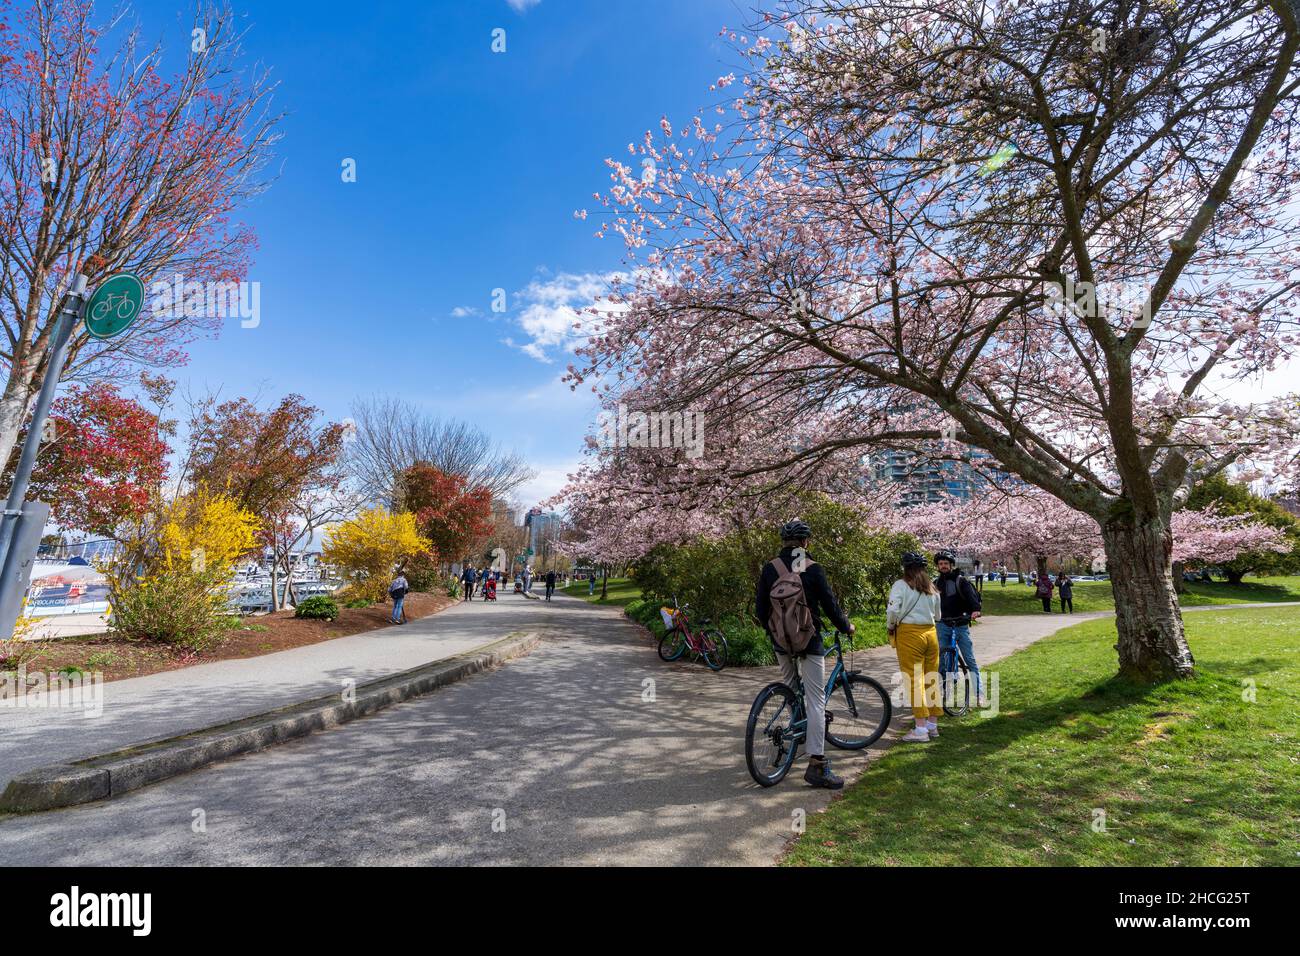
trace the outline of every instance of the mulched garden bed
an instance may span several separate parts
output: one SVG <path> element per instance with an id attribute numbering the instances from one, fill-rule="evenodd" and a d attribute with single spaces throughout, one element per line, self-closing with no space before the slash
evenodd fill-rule
<path id="1" fill-rule="evenodd" d="M 390 626 L 391 604 L 383 603 L 364 608 L 340 608 L 339 617 L 333 622 L 295 618 L 292 610 L 242 618 L 240 626 L 227 632 L 221 642 L 199 653 L 162 644 L 124 639 L 110 633 L 32 642 L 39 646 L 38 656 L 27 662 L 27 671 L 55 672 L 72 666 L 86 672 L 101 671 L 106 681 L 119 680 L 216 661 L 254 657 L 352 635 Z M 408 593 L 404 607 L 408 621 L 429 616 L 457 602 L 444 594 Z"/>

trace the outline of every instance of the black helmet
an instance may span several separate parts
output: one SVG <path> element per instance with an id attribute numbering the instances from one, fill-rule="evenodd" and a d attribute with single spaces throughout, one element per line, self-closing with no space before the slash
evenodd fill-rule
<path id="1" fill-rule="evenodd" d="M 803 540 L 811 537 L 811 528 L 801 519 L 795 518 L 782 526 L 780 530 L 781 541 Z"/>
<path id="2" fill-rule="evenodd" d="M 946 549 L 935 552 L 934 561 L 937 563 L 942 560 L 946 560 L 956 566 L 957 560 L 955 553 Z"/>
<path id="3" fill-rule="evenodd" d="M 926 567 L 927 563 L 926 557 L 922 554 L 915 552 L 907 551 L 902 556 L 902 565 L 905 570 L 910 568 L 919 567 Z"/>

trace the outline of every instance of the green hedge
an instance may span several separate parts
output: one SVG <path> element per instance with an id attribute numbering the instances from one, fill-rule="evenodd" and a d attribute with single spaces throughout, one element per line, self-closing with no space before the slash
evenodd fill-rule
<path id="1" fill-rule="evenodd" d="M 755 584 L 764 564 L 777 554 L 781 545 L 776 527 L 743 529 L 718 539 L 695 539 L 672 546 L 660 546 L 636 564 L 635 578 L 644 600 L 627 605 L 627 614 L 662 635 L 662 622 L 657 609 L 676 598 L 683 604 L 689 603 L 698 617 L 708 617 L 726 633 L 733 663 L 753 665 L 775 663 L 769 641 L 754 617 Z M 886 644 L 883 613 L 889 590 L 900 573 L 900 555 L 907 550 L 922 550 L 915 536 L 869 527 L 861 511 L 821 496 L 806 496 L 798 507 L 813 533 L 808 556 L 822 565 L 837 597 L 859 631 L 853 642 L 855 649 Z"/>

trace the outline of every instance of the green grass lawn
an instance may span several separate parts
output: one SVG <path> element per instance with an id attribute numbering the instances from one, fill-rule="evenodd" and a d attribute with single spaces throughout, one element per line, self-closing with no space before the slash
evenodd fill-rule
<path id="1" fill-rule="evenodd" d="M 568 587 L 562 589 L 564 593 L 583 598 L 593 603 L 621 606 L 626 607 L 630 602 L 641 599 L 641 589 L 628 578 L 610 578 L 608 582 L 607 595 L 605 599 L 601 600 L 601 580 L 597 580 L 594 595 L 588 595 L 588 581 L 572 582 Z"/>
<path id="2" fill-rule="evenodd" d="M 1134 685 L 1115 678 L 1114 621 L 1105 618 L 1074 625 L 997 663 L 1000 713 L 992 718 L 941 719 L 942 738 L 928 745 L 897 744 L 807 828 L 786 861 L 798 865 L 1300 865 L 1300 618 L 1300 607 L 1199 613 L 1187 616 L 1187 631 L 1197 662 L 1196 678 L 1152 687 Z M 1105 832 L 1093 829 L 1097 811 L 1105 811 Z"/>
<path id="3" fill-rule="evenodd" d="M 1203 583 L 1187 582 L 1187 592 L 1183 594 L 1181 602 L 1184 607 L 1244 603 L 1263 603 L 1300 601 L 1300 576 L 1249 578 L 1239 585 L 1232 585 L 1225 582 Z M 1005 586 L 986 581 L 982 592 L 985 614 L 1043 614 L 1040 600 L 1036 597 L 1032 587 L 1009 580 Z M 1094 611 L 1114 611 L 1114 599 L 1109 581 L 1079 581 L 1074 584 L 1073 609 L 1079 613 Z M 1053 593 L 1053 611 L 1060 612 L 1059 594 Z"/>

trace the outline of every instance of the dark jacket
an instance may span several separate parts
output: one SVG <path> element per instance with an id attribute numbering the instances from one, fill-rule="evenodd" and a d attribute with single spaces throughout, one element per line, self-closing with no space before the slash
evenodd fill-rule
<path id="1" fill-rule="evenodd" d="M 463 571 L 461 578 L 464 583 L 474 583 L 477 578 L 475 571 L 472 567 L 466 566 Z"/>
<path id="2" fill-rule="evenodd" d="M 967 578 L 957 568 L 936 577 L 935 584 L 941 599 L 941 619 L 945 624 L 970 624 L 971 613 L 982 610 L 982 600 L 978 592 Z"/>
<path id="3" fill-rule="evenodd" d="M 555 586 L 557 576 L 554 571 L 548 571 L 545 577 L 545 584 L 548 586 Z"/>
<path id="4" fill-rule="evenodd" d="M 814 562 L 808 561 L 800 576 L 806 600 L 819 635 L 809 644 L 807 653 L 818 657 L 826 652 L 819 633 L 825 627 L 822 617 L 823 610 L 840 632 L 848 632 L 849 621 L 837 602 L 822 567 Z M 780 576 L 769 561 L 764 567 L 757 584 L 755 604 L 756 614 L 763 627 L 767 631 L 771 610 L 770 590 Z M 794 560 L 792 548 L 783 548 L 778 556 L 790 568 Z"/>
<path id="5" fill-rule="evenodd" d="M 1060 597 L 1067 599 L 1072 599 L 1073 584 L 1071 579 L 1065 578 L 1057 581 Z"/>

